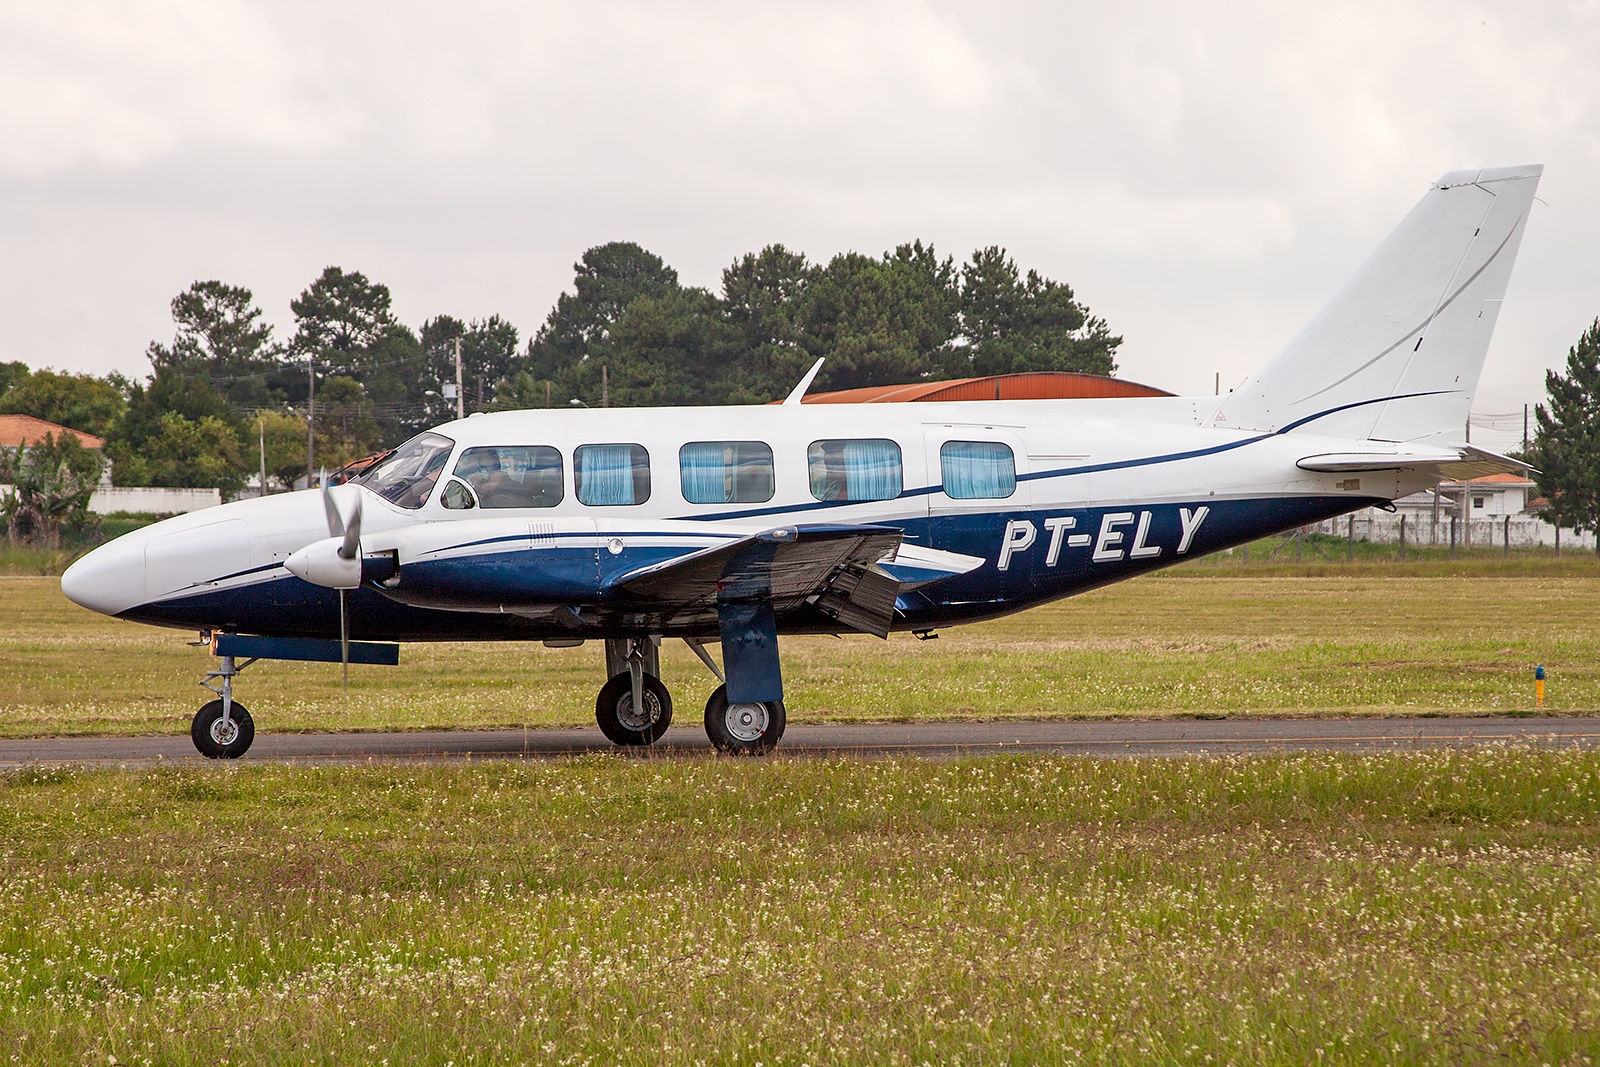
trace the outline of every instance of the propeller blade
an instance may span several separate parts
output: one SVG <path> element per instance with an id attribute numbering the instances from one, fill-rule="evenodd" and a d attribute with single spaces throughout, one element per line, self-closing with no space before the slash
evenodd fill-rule
<path id="1" fill-rule="evenodd" d="M 349 633 L 347 603 L 348 590 L 340 588 L 339 593 L 340 617 L 341 655 L 344 699 L 348 702 Z"/>
<path id="2" fill-rule="evenodd" d="M 360 551 L 360 538 L 362 514 L 362 498 L 358 494 L 355 499 L 350 518 L 343 532 L 344 541 L 337 552 L 342 559 L 350 560 L 358 558 Z"/>
<path id="3" fill-rule="evenodd" d="M 344 537 L 345 530 L 344 523 L 328 486 L 324 485 L 322 491 L 323 500 L 327 517 L 329 537 Z"/>

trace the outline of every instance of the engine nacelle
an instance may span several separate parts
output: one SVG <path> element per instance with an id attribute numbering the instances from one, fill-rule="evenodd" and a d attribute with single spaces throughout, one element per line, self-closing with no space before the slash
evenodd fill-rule
<path id="1" fill-rule="evenodd" d="M 344 539 L 340 537 L 331 537 L 313 543 L 290 555 L 283 563 L 287 570 L 311 584 L 334 589 L 358 589 L 362 583 L 363 561 L 358 551 L 354 558 L 347 559 L 339 555 Z"/>

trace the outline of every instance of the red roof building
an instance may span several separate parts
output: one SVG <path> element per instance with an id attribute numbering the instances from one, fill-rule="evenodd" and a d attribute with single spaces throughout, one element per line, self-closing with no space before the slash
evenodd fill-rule
<path id="1" fill-rule="evenodd" d="M 93 435 L 30 416 L 15 414 L 0 414 L 0 447 L 13 449 L 23 445 L 30 446 L 40 442 L 47 436 L 59 440 L 63 434 L 73 434 L 86 449 L 101 450 L 104 446 L 104 440 Z"/>

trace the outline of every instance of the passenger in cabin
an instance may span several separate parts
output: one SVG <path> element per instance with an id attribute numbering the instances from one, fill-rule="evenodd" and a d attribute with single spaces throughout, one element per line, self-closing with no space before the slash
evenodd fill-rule
<path id="1" fill-rule="evenodd" d="M 817 500 L 824 501 L 848 501 L 848 478 L 845 457 L 845 441 L 831 441 L 812 446 L 820 453 L 820 463 L 815 455 L 811 464 L 812 491 Z"/>

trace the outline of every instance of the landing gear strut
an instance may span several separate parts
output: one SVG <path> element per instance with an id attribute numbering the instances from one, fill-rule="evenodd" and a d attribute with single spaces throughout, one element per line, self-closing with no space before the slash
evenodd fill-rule
<path id="1" fill-rule="evenodd" d="M 254 723 L 247 709 L 232 699 L 232 679 L 255 660 L 250 660 L 241 666 L 236 666 L 234 656 L 222 656 L 220 670 L 208 672 L 201 685 L 221 697 L 207 703 L 195 714 L 191 727 L 191 738 L 200 755 L 210 759 L 235 759 L 243 755 L 253 743 Z M 220 679 L 220 686 L 209 685 L 211 679 Z"/>
<path id="2" fill-rule="evenodd" d="M 623 746 L 647 746 L 658 740 L 671 724 L 672 706 L 670 694 L 659 678 L 659 656 L 657 640 L 652 638 L 606 639 L 606 650 L 609 681 L 600 691 L 596 701 L 596 720 L 603 734 L 614 743 Z"/>

